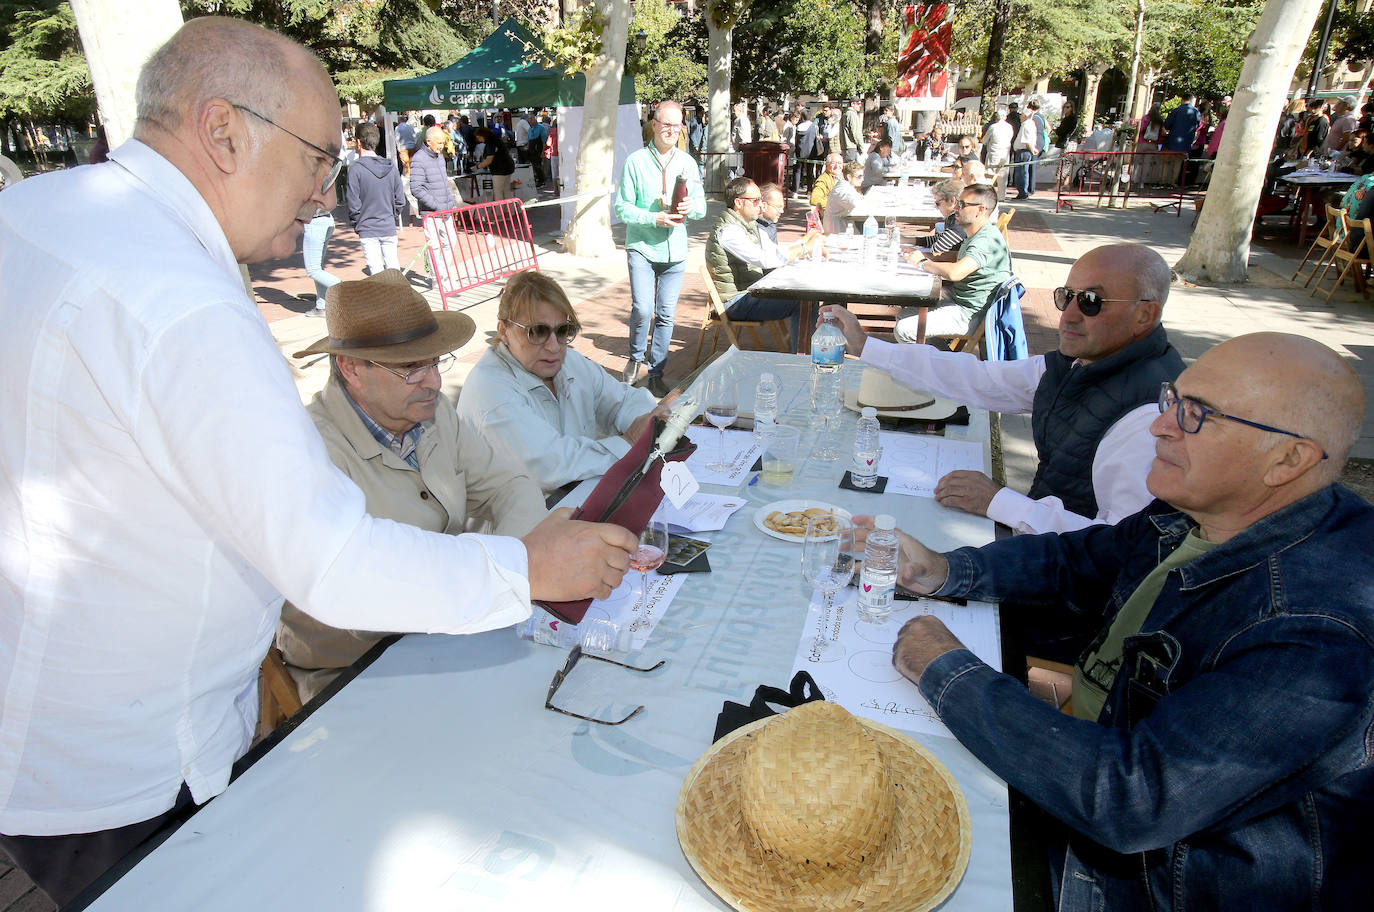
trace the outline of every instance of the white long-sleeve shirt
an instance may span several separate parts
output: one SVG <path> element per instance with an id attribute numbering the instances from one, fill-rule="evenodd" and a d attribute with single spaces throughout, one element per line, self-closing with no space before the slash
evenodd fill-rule
<path id="1" fill-rule="evenodd" d="M 275 631 L 283 596 L 322 621 L 341 628 L 462 633 L 507 626 L 529 617 L 527 555 L 518 539 L 430 533 L 367 515 L 363 494 L 330 460 L 264 319 L 246 294 L 229 243 L 207 204 L 181 172 L 146 145 L 132 140 L 110 154 L 111 162 L 31 178 L 0 196 L 0 541 L 0 833 L 50 835 L 90 832 L 149 819 L 169 809 L 184 780 L 198 804 L 226 788 L 232 762 L 249 748 L 257 716 L 256 672 Z"/>
<path id="2" fill-rule="evenodd" d="M 1153 500 L 1144 483 L 1155 452 L 1149 426 L 1158 415 L 1158 405 L 1150 403 L 1128 411 L 1109 428 L 1098 445 L 1092 464 L 1092 482 L 1099 513 L 1093 518 L 1070 512 L 1057 496 L 1034 499 L 1004 486 L 995 494 L 987 510 L 987 516 L 1022 533 L 1068 532 L 1095 524 L 1112 524 L 1142 509 Z M 864 345 L 862 361 L 886 371 L 902 383 L 973 407 L 1007 413 L 1030 414 L 1035 391 L 1046 369 L 1044 356 L 1008 362 L 982 361 L 972 354 L 943 352 L 926 345 L 896 344 L 870 338 Z"/>
<path id="3" fill-rule="evenodd" d="M 717 231 L 718 242 L 725 251 L 756 269 L 765 270 L 774 269 L 787 263 L 787 256 L 768 233 L 760 229 L 756 241 L 741 224 L 727 223 Z"/>
<path id="4" fill-rule="evenodd" d="M 481 357 L 465 381 L 457 406 L 460 420 L 467 429 L 498 440 L 526 462 L 529 472 L 547 493 L 570 482 L 600 476 L 630 450 L 630 444 L 621 436 L 639 416 L 655 408 L 656 400 L 646 389 L 633 387 L 614 378 L 606 370 L 570 348 L 566 351 L 564 363 L 554 381 L 557 397 L 540 378 L 524 368 L 500 342 Z"/>

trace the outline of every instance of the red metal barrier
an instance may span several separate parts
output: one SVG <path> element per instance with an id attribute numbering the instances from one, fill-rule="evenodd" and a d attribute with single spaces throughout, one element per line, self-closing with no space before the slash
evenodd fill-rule
<path id="1" fill-rule="evenodd" d="M 538 269 L 537 255 L 528 218 L 519 199 L 505 199 L 425 214 L 422 221 L 430 264 L 444 309 L 448 310 L 448 299 L 472 288 L 530 269 Z"/>
<path id="2" fill-rule="evenodd" d="M 1180 213 L 1185 191 L 1184 176 L 1186 153 L 1158 151 L 1076 151 L 1064 153 L 1060 161 L 1057 183 L 1056 210 L 1074 205 L 1070 198 L 1096 195 L 1099 206 L 1105 197 L 1111 205 L 1119 197 L 1124 207 L 1132 196 L 1150 199 L 1170 199 L 1169 206 L 1177 206 Z"/>

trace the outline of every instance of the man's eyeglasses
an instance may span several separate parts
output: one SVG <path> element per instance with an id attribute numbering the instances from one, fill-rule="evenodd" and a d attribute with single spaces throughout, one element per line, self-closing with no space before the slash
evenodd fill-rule
<path id="1" fill-rule="evenodd" d="M 1105 298 L 1097 292 L 1088 290 L 1079 291 L 1063 286 L 1054 289 L 1053 298 L 1056 308 L 1062 312 L 1066 310 L 1070 303 L 1077 301 L 1078 308 L 1083 315 L 1089 317 L 1099 315 L 1104 303 L 1134 303 L 1139 299 L 1111 299 Z"/>
<path id="2" fill-rule="evenodd" d="M 568 321 L 553 327 L 546 323 L 538 323 L 527 325 L 514 320 L 507 320 L 507 322 L 524 329 L 530 343 L 537 346 L 543 346 L 552 335 L 560 345 L 567 346 L 576 338 L 580 330 L 580 326 L 574 322 Z"/>
<path id="3" fill-rule="evenodd" d="M 441 374 L 452 365 L 455 359 L 455 355 L 449 354 L 441 357 L 430 363 L 402 371 L 374 361 L 367 362 L 374 366 L 384 370 L 400 378 L 408 385 L 417 385 L 426 377 L 431 370 Z"/>
<path id="4" fill-rule="evenodd" d="M 234 108 L 246 112 L 288 134 L 319 154 L 331 163 L 331 168 L 320 186 L 320 191 L 323 195 L 328 192 L 340 173 L 344 163 L 342 158 L 316 145 L 277 123 L 272 119 L 238 103 L 231 103 Z"/>
<path id="5" fill-rule="evenodd" d="M 552 701 L 555 694 L 570 673 L 572 669 L 583 656 L 637 672 L 645 673 L 653 671 L 667 663 L 665 659 L 646 669 L 622 663 L 602 656 L 583 652 L 580 644 L 571 648 L 566 663 L 553 677 L 546 698 L 544 708 L 586 721 L 606 725 L 621 725 L 628 721 L 644 709 L 643 705 L 639 706 L 622 719 L 615 721 L 602 720 L 563 709 L 553 705 Z"/>
<path id="6" fill-rule="evenodd" d="M 668 130 L 680 130 L 684 127 L 683 123 L 667 123 L 655 120 L 655 122 L 661 129 Z"/>
<path id="7" fill-rule="evenodd" d="M 761 196 L 743 196 L 737 198 L 744 201 L 757 203 L 761 201 Z"/>
<path id="8" fill-rule="evenodd" d="M 971 201 L 958 200 L 955 204 L 956 208 L 960 210 L 971 207 L 978 207 L 983 208 L 983 204 Z"/>
<path id="9" fill-rule="evenodd" d="M 1304 435 L 1230 415 L 1208 407 L 1194 399 L 1179 396 L 1173 382 L 1164 381 L 1161 386 L 1158 404 L 1160 413 L 1164 415 L 1170 407 L 1176 408 L 1176 420 L 1181 430 L 1189 434 L 1197 434 L 1209 416 L 1242 424 L 1257 429 L 1305 440 L 1312 440 Z M 1323 448 L 1321 457 L 1325 460 L 1329 457 Z"/>

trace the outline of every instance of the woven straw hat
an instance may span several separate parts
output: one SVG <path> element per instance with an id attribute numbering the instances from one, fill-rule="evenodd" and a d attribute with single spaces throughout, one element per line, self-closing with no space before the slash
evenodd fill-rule
<path id="1" fill-rule="evenodd" d="M 470 339 L 475 331 L 475 324 L 467 315 L 454 312 L 433 312 L 424 297 L 413 288 L 400 270 L 388 269 L 362 280 L 342 281 L 329 288 L 326 294 L 325 318 L 328 335 L 293 356 L 297 358 L 319 354 L 342 354 L 368 360 L 401 363 L 430 359 L 452 352 Z"/>
<path id="2" fill-rule="evenodd" d="M 887 727 L 852 716 L 834 702 L 815 701 L 743 727 L 721 739 L 699 759 L 686 778 L 677 807 L 677 830 L 684 854 L 702 879 L 728 904 L 746 912 L 826 912 L 861 909 L 865 912 L 924 912 L 942 902 L 960 881 L 970 855 L 970 822 L 965 798 L 949 771 L 911 738 Z"/>

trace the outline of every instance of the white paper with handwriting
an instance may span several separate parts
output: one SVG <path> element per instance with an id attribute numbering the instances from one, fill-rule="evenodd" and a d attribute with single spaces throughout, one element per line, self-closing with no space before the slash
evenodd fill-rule
<path id="1" fill-rule="evenodd" d="M 835 609 L 827 620 L 823 615 L 821 594 L 814 593 L 792 671 L 807 670 L 830 701 L 840 703 L 848 712 L 906 731 L 953 737 L 913 683 L 901 676 L 892 665 L 892 654 L 898 631 L 906 621 L 923 613 L 938 616 L 960 641 L 994 669 L 1001 671 L 997 606 L 976 602 L 961 606 L 935 600 L 898 601 L 891 617 L 881 625 L 858 621 L 856 609 L 857 589 L 848 588 L 835 595 Z M 820 661 L 812 646 L 819 630 L 845 648 L 844 654 L 835 661 Z"/>
<path id="2" fill-rule="evenodd" d="M 885 492 L 915 496 L 933 497 L 935 487 L 940 478 L 954 470 L 984 471 L 984 458 L 981 444 L 933 437 L 926 437 L 902 433 L 887 432 L 881 434 L 882 451 L 878 467 L 879 474 L 890 478 Z"/>

